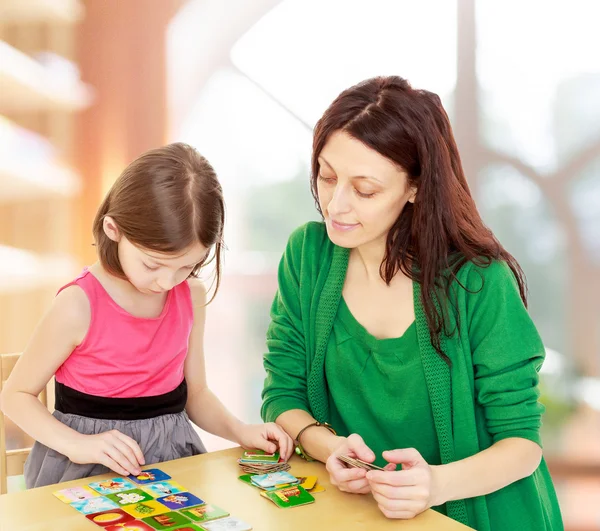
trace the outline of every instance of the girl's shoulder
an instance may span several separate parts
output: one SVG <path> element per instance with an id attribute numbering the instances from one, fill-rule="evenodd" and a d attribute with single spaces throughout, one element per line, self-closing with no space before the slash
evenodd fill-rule
<path id="1" fill-rule="evenodd" d="M 81 343 L 87 334 L 91 321 L 91 305 L 87 295 L 83 289 L 76 284 L 71 284 L 62 289 L 55 297 L 46 318 L 51 320 L 57 329 L 63 330 L 73 335 L 73 339 L 76 345 Z"/>
<path id="2" fill-rule="evenodd" d="M 207 289 L 205 283 L 200 279 L 196 277 L 189 277 L 186 282 L 190 292 L 193 307 L 205 306 L 207 299 Z"/>

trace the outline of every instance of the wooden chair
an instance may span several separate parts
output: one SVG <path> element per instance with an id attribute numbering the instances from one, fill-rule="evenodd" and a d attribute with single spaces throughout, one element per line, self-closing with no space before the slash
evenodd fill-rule
<path id="1" fill-rule="evenodd" d="M 5 494 L 7 491 L 7 478 L 10 476 L 18 476 L 23 474 L 24 466 L 26 460 L 32 448 L 7 449 L 6 438 L 6 420 L 4 414 L 0 411 L 0 494 Z M 0 354 L 0 392 L 18 360 L 21 354 L 16 353 L 14 354 Z M 41 393 L 39 398 L 46 407 L 48 407 L 48 393 L 50 385 Z"/>

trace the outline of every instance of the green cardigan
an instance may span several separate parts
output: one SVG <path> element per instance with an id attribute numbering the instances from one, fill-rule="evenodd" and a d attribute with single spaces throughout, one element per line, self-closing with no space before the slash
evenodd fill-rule
<path id="1" fill-rule="evenodd" d="M 459 334 L 442 337 L 442 348 L 452 362 L 451 368 L 433 348 L 420 296 L 420 286 L 414 282 L 414 302 L 419 346 L 438 438 L 442 463 L 457 461 L 477 453 L 504 438 L 519 437 L 540 443 L 539 431 L 543 407 L 538 401 L 538 372 L 544 358 L 543 344 L 520 298 L 515 278 L 505 262 L 493 262 L 489 267 L 481 267 L 469 262 L 458 273 L 458 279 L 469 291 L 454 285 L 452 291 L 459 318 Z M 329 420 L 327 383 L 325 378 L 324 361 L 326 347 L 340 300 L 348 263 L 349 250 L 335 245 L 329 240 L 323 223 L 311 222 L 297 229 L 291 236 L 279 268 L 279 289 L 272 306 L 264 364 L 267 375 L 263 392 L 262 418 L 272 422 L 283 412 L 294 409 L 304 409 L 321 422 Z M 489 495 L 446 503 L 449 516 L 480 531 L 562 530 L 563 526 L 556 495 L 544 460 L 534 474 Z M 450 311 L 451 325 L 455 324 L 455 313 Z"/>

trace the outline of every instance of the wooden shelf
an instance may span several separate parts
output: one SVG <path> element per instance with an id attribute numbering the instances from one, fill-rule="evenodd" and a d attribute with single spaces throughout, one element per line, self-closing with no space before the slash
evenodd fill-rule
<path id="1" fill-rule="evenodd" d="M 58 255 L 52 256 L 43 256 L 16 248 L 0 245 L 0 293 L 17 292 L 50 286 L 57 286 L 76 276 L 78 270 L 77 265 L 71 257 Z"/>
<path id="2" fill-rule="evenodd" d="M 4 42 L 0 40 L 0 113 L 6 113 L 40 111 L 74 111 L 82 109 L 89 105 L 92 99 L 92 90 L 81 81 L 61 82 L 52 70 Z"/>
<path id="3" fill-rule="evenodd" d="M 28 23 L 74 23 L 82 19 L 85 10 L 79 0 L 0 0 L 0 20 L 4 23 L 17 23 L 21 24 Z"/>

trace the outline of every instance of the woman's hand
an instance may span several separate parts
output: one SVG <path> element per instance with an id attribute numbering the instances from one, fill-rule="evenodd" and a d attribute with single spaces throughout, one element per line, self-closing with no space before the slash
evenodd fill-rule
<path id="1" fill-rule="evenodd" d="M 383 456 L 395 469 L 395 464 L 402 464 L 402 470 L 394 471 L 386 467 L 387 471 L 370 471 L 365 475 L 373 496 L 377 502 L 380 510 L 387 518 L 410 519 L 431 507 L 443 503 L 436 500 L 437 490 L 434 471 L 434 467 L 430 466 L 416 449 L 409 448 L 383 452 Z"/>
<path id="2" fill-rule="evenodd" d="M 326 467 L 330 475 L 330 480 L 331 484 L 337 486 L 339 490 L 346 492 L 358 494 L 366 494 L 370 492 L 371 488 L 369 482 L 366 478 L 366 470 L 358 468 L 348 468 L 336 457 L 340 455 L 345 455 L 363 460 L 370 463 L 375 460 L 375 455 L 358 434 L 352 434 L 345 438 L 340 438 L 341 442 L 335 449 L 327 460 Z"/>
<path id="3" fill-rule="evenodd" d="M 67 457 L 74 463 L 81 464 L 100 463 L 115 472 L 124 476 L 131 475 L 138 475 L 142 472 L 140 466 L 145 464 L 144 456 L 137 442 L 117 430 L 112 430 L 94 435 L 82 435 L 75 440 L 68 452 Z"/>
<path id="4" fill-rule="evenodd" d="M 287 461 L 291 457 L 294 447 L 292 439 L 281 427 L 274 423 L 266 423 L 264 424 L 242 424 L 238 431 L 238 440 L 240 445 L 246 449 L 261 449 L 268 453 L 275 453 L 279 448 L 280 457 Z"/>

